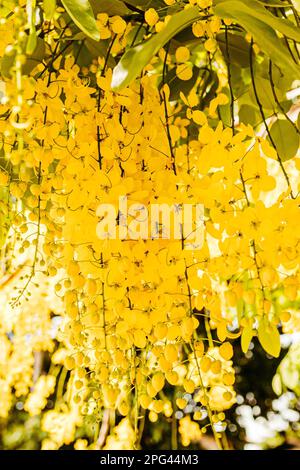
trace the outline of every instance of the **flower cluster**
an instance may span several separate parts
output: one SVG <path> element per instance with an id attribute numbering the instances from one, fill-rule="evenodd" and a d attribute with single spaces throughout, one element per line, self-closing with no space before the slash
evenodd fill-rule
<path id="1" fill-rule="evenodd" d="M 25 73 L 26 56 L 23 47 L 27 21 L 21 4 L 0 28 L 9 32 L 1 36 L 0 54 L 13 60 L 10 72 L 4 79 L 5 89 L 0 108 L 1 155 L 0 162 L 2 279 L 1 304 L 6 306 L 0 317 L 0 332 L 3 344 L 0 358 L 1 414 L 6 416 L 12 403 L 11 389 L 19 396 L 29 394 L 24 408 L 31 414 L 41 413 L 55 388 L 63 395 L 59 408 L 43 412 L 42 429 L 49 434 L 42 448 L 57 448 L 74 440 L 76 427 L 81 425 L 81 414 L 97 415 L 104 424 L 107 410 L 124 417 L 107 439 L 106 449 L 129 446 L 139 446 L 140 422 L 147 413 L 152 423 L 163 417 L 167 420 L 179 410 L 187 410 L 186 393 L 206 412 L 207 420 L 198 425 L 199 411 L 194 411 L 192 428 L 189 415 L 179 421 L 184 445 L 199 439 L 209 425 L 218 443 L 226 427 L 224 411 L 235 403 L 232 341 L 240 336 L 245 353 L 253 336 L 257 335 L 267 353 L 278 356 L 280 347 L 277 325 L 291 321 L 288 304 L 298 299 L 299 274 L 299 157 L 284 165 L 267 138 L 257 135 L 251 125 L 224 126 L 216 117 L 228 100 L 222 89 L 226 74 L 222 65 L 216 71 L 220 77 L 220 85 L 210 103 L 203 107 L 197 88 L 203 77 L 199 77 L 188 92 L 182 91 L 175 97 L 165 69 L 182 83 L 193 78 L 189 49 L 182 45 L 173 52 L 162 49 L 147 67 L 142 77 L 120 92 L 111 90 L 112 61 L 132 38 L 134 26 L 119 16 L 100 13 L 97 18 L 101 36 L 97 57 L 88 65 L 77 65 L 79 55 L 69 49 L 68 37 L 71 33 L 59 15 L 45 34 L 46 59 Z M 118 207 L 119 197 L 125 195 L 130 203 L 179 205 L 200 204 L 205 208 L 201 225 L 204 235 L 203 246 L 186 249 L 190 234 L 182 233 L 182 240 L 152 239 L 100 239 L 97 235 L 97 207 L 103 203 Z M 208 14 L 208 19 L 194 23 L 192 30 L 196 38 L 204 38 L 208 62 L 217 48 L 215 36 L 221 27 L 221 20 Z M 48 376 L 35 377 L 37 352 L 55 351 Z M 159 32 L 168 20 L 161 21 L 156 11 L 150 8 L 145 14 L 145 24 Z M 57 23 L 66 33 L 66 45 L 60 49 Z M 211 1 L 189 1 L 209 13 Z M 176 2 L 164 0 L 167 6 Z M 57 341 L 64 347 L 57 350 Z M 186 426 L 192 430 L 185 435 Z"/>

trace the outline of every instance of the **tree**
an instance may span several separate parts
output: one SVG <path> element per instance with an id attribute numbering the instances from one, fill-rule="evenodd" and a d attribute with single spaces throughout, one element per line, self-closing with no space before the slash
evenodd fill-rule
<path id="1" fill-rule="evenodd" d="M 299 5 L 297 1 L 195 0 L 184 1 L 168 0 L 79 0 L 20 0 L 17 7 L 10 0 L 1 3 L 1 97 L 0 114 L 1 146 L 1 251 L 2 269 L 0 331 L 4 350 L 0 365 L 1 387 L 4 391 L 0 411 L 3 422 L 27 419 L 27 415 L 11 411 L 15 405 L 33 417 L 33 436 L 40 426 L 42 449 L 57 449 L 63 446 L 136 449 L 144 446 L 168 448 L 205 446 L 205 434 L 212 436 L 218 449 L 243 445 L 230 432 L 236 398 L 243 388 L 235 376 L 248 383 L 240 368 L 252 345 L 269 357 L 282 359 L 279 333 L 299 331 L 299 230 L 298 225 L 299 121 L 298 117 L 299 53 Z M 282 371 L 287 368 L 287 359 L 272 361 L 275 392 L 282 394 L 282 385 L 298 394 Z M 1 445 L 9 446 L 9 431 Z"/>

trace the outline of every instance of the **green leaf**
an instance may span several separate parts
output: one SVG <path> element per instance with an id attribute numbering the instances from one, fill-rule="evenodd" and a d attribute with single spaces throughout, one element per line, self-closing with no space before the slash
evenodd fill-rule
<path id="1" fill-rule="evenodd" d="M 264 318 L 259 324 L 258 333 L 258 338 L 263 349 L 270 355 L 274 357 L 279 357 L 281 347 L 280 344 L 280 336 L 278 330 L 275 326 L 271 324 L 267 324 Z"/>
<path id="2" fill-rule="evenodd" d="M 264 6 L 262 3 L 256 0 L 239 0 L 223 0 L 215 6 L 215 13 L 221 16 L 227 13 L 233 15 L 237 19 L 238 15 L 245 13 L 259 20 L 290 38 L 300 42 L 300 29 L 287 19 L 280 18 L 274 15 L 268 10 Z"/>
<path id="3" fill-rule="evenodd" d="M 250 51 L 249 53 L 250 48 L 249 44 L 242 35 L 236 34 L 228 33 L 228 49 L 230 64 L 234 64 L 239 66 L 243 68 L 245 67 L 249 67 L 249 57 Z M 216 38 L 223 55 L 227 62 L 227 52 L 226 37 L 225 33 L 220 33 L 222 34 L 218 34 Z"/>
<path id="4" fill-rule="evenodd" d="M 81 30 L 89 37 L 97 41 L 101 40 L 100 39 L 100 33 L 98 28 L 96 22 L 92 8 L 88 0 L 62 0 L 62 3 L 67 12 L 78 27 Z"/>
<path id="5" fill-rule="evenodd" d="M 151 39 L 128 50 L 123 56 L 113 72 L 112 83 L 112 88 L 115 90 L 119 90 L 130 84 L 141 72 L 145 66 L 149 63 L 152 58 L 159 50 L 162 47 L 178 33 L 199 18 L 199 11 L 197 7 L 192 7 L 179 12 L 171 17 L 166 27 L 160 32 L 154 35 Z"/>
<path id="6" fill-rule="evenodd" d="M 117 15 L 122 16 L 130 14 L 130 10 L 127 7 L 123 1 L 117 0 L 90 0 L 90 3 L 95 14 L 102 13 L 106 13 L 110 15 L 111 16 Z"/>
<path id="7" fill-rule="evenodd" d="M 262 21 L 267 24 L 274 29 L 280 32 L 286 36 L 299 42 L 300 40 L 300 30 L 293 23 L 286 19 L 280 18 L 274 15 L 262 5 L 259 1 L 255 0 L 251 0 L 251 6 L 249 6 L 249 0 L 238 0 L 238 2 L 243 4 L 243 8 L 250 14 L 251 14 L 256 18 Z"/>
<path id="8" fill-rule="evenodd" d="M 127 44 L 134 46 L 134 45 L 138 44 L 144 40 L 144 37 L 146 33 L 146 28 L 142 27 L 141 27 L 137 25 L 130 30 L 126 36 Z"/>
<path id="9" fill-rule="evenodd" d="M 33 53 L 36 47 L 37 43 L 37 37 L 36 30 L 34 27 L 30 34 L 28 38 L 26 49 L 26 53 L 29 55 Z"/>
<path id="10" fill-rule="evenodd" d="M 272 126 L 270 130 L 270 134 L 274 142 L 278 153 L 282 161 L 286 161 L 296 156 L 296 154 L 299 148 L 299 134 L 296 129 L 290 121 L 283 119 L 278 119 Z"/>
<path id="11" fill-rule="evenodd" d="M 11 224 L 10 214 L 11 204 L 11 200 L 9 196 L 9 191 L 8 187 L 1 187 L 0 190 L 0 249 L 2 249 L 5 244 L 7 237 Z M 3 149 L 1 149 L 1 161 L 3 157 Z"/>
<path id="12" fill-rule="evenodd" d="M 51 21 L 54 15 L 56 8 L 56 0 L 43 0 L 43 9 L 45 18 L 47 21 Z"/>
<path id="13" fill-rule="evenodd" d="M 286 8 L 290 8 L 290 5 L 288 3 L 284 3 L 280 1 L 270 0 L 263 0 L 265 1 L 260 1 L 261 4 L 269 7 Z"/>
<path id="14" fill-rule="evenodd" d="M 199 38 L 196 38 L 194 34 L 193 33 L 192 28 L 193 27 L 189 26 L 188 27 L 179 32 L 178 34 L 174 36 L 172 41 L 173 43 L 174 51 L 175 53 L 176 48 L 183 45 L 188 46 L 186 47 L 192 46 L 199 45 Z"/>
<path id="15" fill-rule="evenodd" d="M 13 54 L 7 55 L 4 54 L 2 58 L 1 59 L 1 74 L 3 78 L 11 78 L 11 70 L 15 62 L 15 51 Z"/>
<path id="16" fill-rule="evenodd" d="M 228 103 L 224 105 L 219 105 L 218 107 L 220 118 L 224 125 L 228 127 L 232 126 L 231 125 L 231 117 L 232 119 L 231 112 L 231 98 L 230 91 L 228 87 L 225 87 L 220 91 L 228 97 Z"/>
<path id="17" fill-rule="evenodd" d="M 147 0 L 126 0 L 126 2 L 127 4 L 140 9 L 143 9 L 144 11 L 150 8 L 150 4 L 149 3 L 151 2 L 151 7 L 155 9 L 162 8 L 166 8 L 166 3 L 165 5 L 164 0 L 149 0 L 151 1 Z"/>
<path id="18" fill-rule="evenodd" d="M 213 70 L 209 70 L 209 74 L 208 74 L 207 78 L 205 78 L 203 83 L 201 87 L 204 92 L 201 97 L 200 104 L 200 109 L 203 110 L 208 106 L 213 98 L 215 98 L 217 90 L 219 86 L 219 79 L 217 73 Z"/>
<path id="19" fill-rule="evenodd" d="M 87 39 L 84 44 L 91 55 L 92 58 L 101 57 L 105 57 L 107 53 L 107 50 L 109 45 L 107 41 L 103 41 L 97 42 L 90 39 Z M 113 56 L 111 55 L 110 54 L 107 60 L 107 66 L 111 68 L 115 66 L 116 62 Z"/>
<path id="20" fill-rule="evenodd" d="M 11 12 L 15 7 L 16 6 L 14 1 L 12 0 L 2 0 L 0 3 L 0 17 L 3 18 L 9 15 Z"/>
<path id="21" fill-rule="evenodd" d="M 257 92 L 258 98 L 263 107 L 266 109 L 275 111 L 277 106 L 274 97 L 271 86 L 270 81 L 260 76 L 255 76 L 255 87 Z M 254 104 L 256 101 L 254 90 L 252 85 L 250 92 L 251 99 Z M 276 96 L 280 99 L 282 97 L 282 93 L 275 87 Z"/>
<path id="22" fill-rule="evenodd" d="M 32 70 L 40 63 L 41 63 L 45 56 L 46 49 L 44 40 L 42 38 L 38 37 L 37 38 L 37 44 L 35 49 L 33 53 L 26 57 L 26 61 L 22 68 L 22 70 L 25 75 L 29 75 Z"/>
<path id="23" fill-rule="evenodd" d="M 165 81 L 170 87 L 170 101 L 179 99 L 181 91 L 186 97 L 194 86 L 199 75 L 200 69 L 196 65 L 193 69 L 193 74 L 190 80 L 184 81 L 181 80 L 177 77 L 175 68 L 172 69 L 166 74 Z M 160 85 L 161 86 L 163 85 L 162 81 Z"/>
<path id="24" fill-rule="evenodd" d="M 271 20 L 266 9 L 267 14 L 263 14 L 260 10 L 261 5 L 257 2 L 259 6 L 257 13 L 256 8 L 248 7 L 243 0 L 225 0 L 215 6 L 214 10 L 217 15 L 223 18 L 229 18 L 234 20 L 242 26 L 247 32 L 251 33 L 258 45 L 272 60 L 276 64 L 284 71 L 289 70 L 291 74 L 298 78 L 300 72 L 300 68 L 292 59 L 287 48 L 277 35 L 274 29 L 266 22 Z M 277 24 L 276 20 L 277 29 L 280 22 L 282 32 L 283 29 L 296 37 L 300 34 L 294 26 L 288 24 L 283 28 L 281 21 Z"/>
<path id="25" fill-rule="evenodd" d="M 251 126 L 255 126 L 258 121 L 259 121 L 258 116 L 258 114 L 256 110 L 253 106 L 246 104 L 242 104 L 239 111 L 239 116 L 240 122 L 244 123 L 246 125 L 250 124 Z"/>
<path id="26" fill-rule="evenodd" d="M 284 74 L 276 65 L 272 64 L 272 76 L 273 82 L 276 88 L 276 95 L 278 92 L 280 93 L 279 100 L 282 101 L 286 100 L 286 93 L 295 87 L 293 87 L 293 80 L 289 73 L 289 71 L 285 69 Z M 256 63 L 256 67 L 255 74 L 260 76 L 270 81 L 270 64 L 269 60 L 266 56 L 265 58 L 260 64 Z"/>
<path id="27" fill-rule="evenodd" d="M 22 67 L 22 71 L 25 75 L 29 75 L 32 70 L 40 63 L 41 63 L 45 56 L 45 43 L 43 39 L 37 36 L 37 44 L 35 49 L 33 53 L 26 56 L 26 61 Z M 11 70 L 15 63 L 15 59 L 16 53 L 14 50 L 12 54 L 4 55 L 1 59 L 0 65 L 1 75 L 5 78 L 11 78 Z"/>
<path id="28" fill-rule="evenodd" d="M 33 53 L 36 47 L 37 43 L 37 36 L 35 23 L 36 19 L 36 0 L 27 0 L 26 6 L 28 22 L 30 30 L 30 32 L 27 43 L 26 48 L 26 53 L 29 55 Z"/>

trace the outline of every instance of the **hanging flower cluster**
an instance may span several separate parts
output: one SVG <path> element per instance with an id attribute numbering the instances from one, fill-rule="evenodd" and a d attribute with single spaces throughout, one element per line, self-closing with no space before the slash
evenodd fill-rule
<path id="1" fill-rule="evenodd" d="M 1 416 L 8 416 L 14 393 L 19 397 L 26 395 L 25 410 L 34 416 L 41 413 L 51 395 L 58 395 L 56 408 L 43 412 L 42 429 L 48 434 L 42 448 L 55 449 L 74 441 L 76 428 L 81 425 L 83 415 L 94 415 L 102 424 L 93 444 L 95 448 L 135 448 L 139 446 L 145 415 L 153 423 L 163 417 L 171 422 L 177 410 L 187 410 L 189 399 L 193 398 L 192 414 L 180 419 L 179 429 L 184 447 L 197 440 L 209 429 L 220 447 L 226 426 L 225 411 L 235 403 L 233 355 L 232 341 L 240 337 L 243 351 L 247 351 L 253 336 L 257 336 L 263 348 L 276 358 L 281 350 L 278 327 L 282 322 L 287 330 L 298 314 L 290 306 L 298 298 L 300 249 L 299 208 L 299 156 L 285 163 L 268 137 L 236 119 L 228 126 L 219 118 L 222 110 L 230 105 L 230 97 L 223 91 L 231 77 L 224 63 L 216 61 L 218 46 L 216 36 L 224 25 L 219 17 L 212 14 L 210 1 L 189 1 L 193 9 L 197 5 L 205 18 L 192 23 L 193 39 L 203 43 L 205 52 L 193 52 L 199 62 L 191 61 L 190 48 L 180 45 L 161 48 L 137 79 L 119 91 L 112 89 L 112 69 L 119 54 L 141 34 L 159 33 L 168 27 L 169 16 L 161 17 L 153 7 L 145 11 L 143 32 L 127 17 L 100 12 L 96 21 L 100 34 L 100 43 L 79 37 L 78 50 L 71 48 L 74 35 L 60 6 L 50 21 L 41 23 L 42 34 L 34 48 L 40 48 L 44 58 L 36 62 L 28 48 L 28 18 L 23 1 L 1 24 L 0 54 L 9 65 L 7 74 L 1 73 L 3 90 L 0 108 L 1 276 L 1 299 L 0 332 L 2 345 L 0 358 Z M 164 237 L 165 224 L 158 224 L 153 232 L 143 220 L 141 207 L 150 207 L 156 203 L 180 210 L 185 204 L 203 207 L 201 218 L 192 222 L 175 240 Z M 199 65 L 217 76 L 219 83 L 211 100 L 203 107 L 199 88 L 207 78 L 194 72 Z M 103 204 L 116 208 L 113 230 L 121 236 L 100 238 L 98 226 L 103 223 L 98 208 Z M 40 375 L 39 354 L 53 355 L 48 375 Z M 85 40 L 90 49 L 97 47 L 95 58 L 88 63 L 80 63 Z M 127 205 L 136 208 L 125 221 L 119 204 L 126 197 Z M 254 62 L 258 46 L 249 44 Z M 196 233 L 201 231 L 201 244 L 194 243 Z M 114 429 L 112 423 L 115 415 L 122 418 Z M 74 447 L 85 448 L 86 442 L 77 441 Z M 175 1 L 165 0 L 166 7 L 174 5 Z M 183 84 L 192 81 L 190 88 L 185 90 Z M 134 226 L 136 236 L 129 237 Z"/>

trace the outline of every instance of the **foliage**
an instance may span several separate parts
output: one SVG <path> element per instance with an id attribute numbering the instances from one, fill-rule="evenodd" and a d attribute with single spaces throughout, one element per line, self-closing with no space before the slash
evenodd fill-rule
<path id="1" fill-rule="evenodd" d="M 2 445 L 19 448 L 26 444 L 10 436 L 13 407 L 22 404 L 21 422 L 27 414 L 31 437 L 38 426 L 41 433 L 27 444 L 31 449 L 39 440 L 41 449 L 77 448 L 133 449 L 148 445 L 159 447 L 168 441 L 169 448 L 202 446 L 208 433 L 219 449 L 232 446 L 227 428 L 237 397 L 235 350 L 246 357 L 254 343 L 269 355 L 280 359 L 280 332 L 299 331 L 299 133 L 298 105 L 299 67 L 299 5 L 294 1 L 194 0 L 92 0 L 19 0 L 18 5 L 9 0 L 1 3 L 0 39 L 1 75 L 0 134 L 1 301 L 0 330 L 1 339 L 0 374 L 2 429 L 8 422 Z M 100 239 L 97 235 L 99 203 L 111 203 L 118 209 L 118 230 L 139 225 L 133 215 L 124 223 L 118 197 L 126 195 L 130 204 L 204 205 L 203 221 L 193 224 L 191 233 L 182 232 L 179 241 L 162 238 L 163 226 L 150 239 Z M 290 377 L 299 377 L 298 367 L 287 377 L 299 348 L 295 345 L 279 365 L 273 388 L 286 387 L 298 395 L 299 390 Z M 200 229 L 204 234 L 203 246 L 195 245 L 192 235 Z"/>

